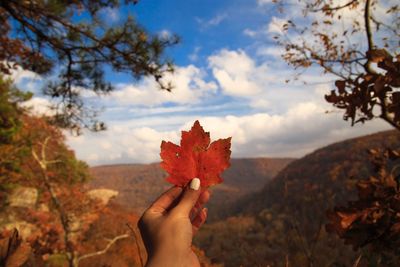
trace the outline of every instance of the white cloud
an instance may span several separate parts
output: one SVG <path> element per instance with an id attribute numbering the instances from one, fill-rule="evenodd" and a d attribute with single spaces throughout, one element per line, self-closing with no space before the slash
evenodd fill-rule
<path id="1" fill-rule="evenodd" d="M 244 35 L 251 37 L 255 37 L 257 35 L 257 31 L 256 31 L 246 28 L 243 32 Z"/>
<path id="2" fill-rule="evenodd" d="M 225 49 L 214 55 L 209 57 L 209 65 L 212 70 L 214 77 L 215 77 L 224 93 L 228 95 L 239 96 L 251 96 L 259 93 L 261 89 L 257 83 L 258 78 L 256 75 L 261 67 L 255 65 L 254 61 L 242 50 L 232 51 Z"/>
<path id="3" fill-rule="evenodd" d="M 178 143 L 180 138 L 180 130 L 188 130 L 195 120 L 199 119 L 206 130 L 211 132 L 212 139 L 222 138 L 233 136 L 232 145 L 233 157 L 254 157 L 258 156 L 275 157 L 300 157 L 332 142 L 391 128 L 379 119 L 350 128 L 350 123 L 342 120 L 342 110 L 326 113 L 334 108 L 325 102 L 323 96 L 333 87 L 332 76 L 321 75 L 319 70 L 311 68 L 293 83 L 284 83 L 288 79 L 293 79 L 294 71 L 278 58 L 283 50 L 266 42 L 269 36 L 283 33 L 282 28 L 288 18 L 304 22 L 297 0 L 289 0 L 294 4 L 288 6 L 287 12 L 280 17 L 272 17 L 269 23 L 258 29 L 252 25 L 241 26 L 244 35 L 255 38 L 245 37 L 253 43 L 244 49 L 214 51 L 208 58 L 208 70 L 192 65 L 177 68 L 177 74 L 165 78 L 173 81 L 177 88 L 171 93 L 160 91 L 153 80 L 147 79 L 135 85 L 119 85 L 117 91 L 111 94 L 111 101 L 107 100 L 112 119 L 108 124 L 109 128 L 106 132 L 94 134 L 90 133 L 75 139 L 69 138 L 70 145 L 77 150 L 77 155 L 91 164 L 132 163 L 143 163 L 159 161 L 160 144 L 163 139 Z M 197 19 L 202 29 L 218 25 L 227 18 L 226 14 L 220 14 L 209 20 Z M 187 58 L 193 62 L 200 62 L 198 55 L 200 48 L 195 47 Z M 214 99 L 229 96 L 227 101 L 212 106 Z M 267 6 L 272 0 L 258 0 L 258 6 Z M 337 24 L 334 29 L 343 30 L 343 25 Z M 288 38 L 297 37 L 293 33 L 289 32 Z M 312 36 L 303 35 L 306 39 L 312 41 Z M 345 14 L 350 19 L 354 14 Z M 212 77 L 207 75 L 207 71 L 212 72 Z M 302 84 L 305 80 L 309 85 Z"/>
<path id="4" fill-rule="evenodd" d="M 228 15 L 225 13 L 221 13 L 223 14 L 218 14 L 210 19 L 206 20 L 201 18 L 196 17 L 195 19 L 200 26 L 203 30 L 208 28 L 211 27 L 217 26 L 226 19 L 228 18 Z"/>
<path id="5" fill-rule="evenodd" d="M 227 18 L 227 14 L 218 14 L 218 15 L 214 17 L 205 23 L 208 25 L 213 26 L 219 25 L 223 20 L 225 20 Z"/>
<path id="6" fill-rule="evenodd" d="M 274 33 L 283 34 L 283 27 L 287 22 L 287 20 L 285 19 L 280 18 L 276 17 L 272 17 L 272 18 L 269 24 L 268 25 L 268 32 L 270 33 Z"/>
<path id="7" fill-rule="evenodd" d="M 14 83 L 18 84 L 24 81 L 24 79 L 28 79 L 29 81 L 33 81 L 42 80 L 42 77 L 38 74 L 34 72 L 27 70 L 24 69 L 20 66 L 16 66 L 16 68 L 15 69 L 11 69 L 11 74 L 9 75 L 5 75 L 7 79 L 8 78 L 9 78 L 14 81 Z M 8 63 L 11 65 L 14 63 Z"/>
<path id="8" fill-rule="evenodd" d="M 257 48 L 256 53 L 257 55 L 262 56 L 270 56 L 276 58 L 280 58 L 283 53 L 284 53 L 284 49 L 282 47 L 274 46 L 261 46 Z"/>
<path id="9" fill-rule="evenodd" d="M 289 108 L 301 102 L 313 100 L 323 101 L 323 96 L 321 97 L 314 92 L 314 84 L 326 83 L 330 77 L 328 76 L 315 75 L 315 69 L 305 72 L 297 82 L 287 83 L 286 80 L 294 78 L 295 72 L 291 69 L 282 61 L 275 59 L 280 52 L 273 50 L 267 51 L 275 56 L 271 60 L 263 61 L 259 64 L 256 64 L 255 60 L 242 50 L 228 50 L 224 49 L 209 57 L 209 65 L 216 80 L 217 80 L 223 94 L 231 96 L 239 100 L 247 102 L 249 106 L 253 108 L 254 112 L 261 111 L 267 111 L 277 113 L 285 112 Z M 310 85 L 305 85 L 303 81 L 306 81 Z"/>
<path id="10" fill-rule="evenodd" d="M 28 109 L 32 115 L 39 116 L 45 115 L 46 116 L 50 116 L 55 115 L 55 110 L 52 109 L 52 104 L 47 98 L 39 97 L 32 97 L 31 99 L 27 101 L 22 103 L 21 106 Z"/>
<path id="11" fill-rule="evenodd" d="M 330 143 L 390 128 L 388 125 L 378 120 L 350 128 L 350 123 L 342 120 L 342 111 L 327 114 L 326 110 L 333 109 L 330 105 L 324 102 L 323 97 L 330 89 L 330 85 L 320 82 L 326 82 L 327 78 L 316 75 L 314 70 L 303 75 L 304 79 L 313 84 L 306 86 L 300 82 L 288 85 L 283 82 L 291 73 L 284 64 L 275 63 L 274 68 L 267 68 L 265 64 L 259 65 L 243 51 L 222 50 L 209 58 L 209 65 L 224 94 L 243 99 L 244 104 L 253 106 L 254 112 L 246 115 L 204 115 L 205 110 L 212 111 L 213 107 L 206 107 L 207 99 L 192 93 L 188 94 L 184 93 L 193 90 L 193 83 L 199 88 L 207 87 L 200 70 L 192 66 L 180 69 L 177 80 L 184 92 L 174 91 L 171 99 L 158 95 L 159 91 L 154 91 L 146 84 L 131 88 L 125 87 L 113 98 L 120 104 L 137 104 L 129 107 L 119 106 L 115 113 L 124 113 L 120 119 L 110 121 L 108 130 L 101 133 L 88 133 L 83 136 L 69 138 L 69 143 L 76 151 L 79 158 L 86 160 L 92 165 L 119 163 L 146 163 L 159 161 L 160 144 L 163 139 L 179 144 L 180 131 L 189 129 L 195 120 L 199 119 L 206 131 L 210 131 L 213 140 L 232 136 L 232 157 L 300 157 Z M 161 104 L 172 99 L 179 104 L 172 106 L 162 106 Z M 199 101 L 196 105 L 189 101 L 193 97 Z M 241 101 L 228 103 L 233 106 Z M 244 87 L 236 88 L 237 83 Z M 212 90 L 214 97 L 215 84 Z"/>
<path id="12" fill-rule="evenodd" d="M 127 123 L 120 124 L 111 126 L 107 131 L 96 133 L 87 133 L 81 136 L 68 138 L 69 145 L 76 150 L 78 157 L 85 160 L 94 165 L 101 164 L 108 164 L 125 162 L 126 163 L 147 163 L 159 160 L 160 145 L 162 140 L 171 140 L 175 141 L 179 140 L 176 132 L 160 132 L 148 127 L 141 127 L 133 128 Z"/>
<path id="13" fill-rule="evenodd" d="M 189 58 L 190 61 L 195 62 L 199 59 L 199 52 L 201 51 L 201 47 L 200 46 L 196 46 L 193 51 L 193 53 L 189 54 L 188 58 Z"/>
<path id="14" fill-rule="evenodd" d="M 167 102 L 171 102 L 183 104 L 188 103 L 194 103 L 198 102 L 200 98 L 213 93 L 218 88 L 214 82 L 208 82 L 204 80 L 206 73 L 192 65 L 185 67 L 177 67 L 174 74 L 164 76 L 164 81 L 171 81 L 174 87 L 172 93 L 164 90 L 160 90 L 158 86 L 154 80 L 150 78 L 144 79 L 139 85 L 129 85 L 125 84 L 117 86 L 117 90 L 111 93 L 111 98 L 120 105 L 134 105 L 155 106 Z"/>
<path id="15" fill-rule="evenodd" d="M 341 113 L 325 114 L 325 107 L 312 102 L 301 102 L 282 114 L 257 113 L 243 116 L 230 115 L 221 117 L 194 116 L 184 116 L 180 118 L 171 118 L 164 123 L 167 125 L 174 121 L 178 123 L 176 127 L 170 130 L 156 129 L 151 126 L 137 124 L 137 121 L 123 121 L 113 124 L 106 132 L 96 133 L 89 133 L 83 136 L 69 138 L 69 143 L 77 152 L 78 157 L 89 161 L 91 165 L 117 163 L 146 163 L 159 161 L 160 144 L 163 139 L 179 144 L 180 130 L 188 130 L 195 120 L 199 119 L 205 130 L 210 132 L 212 140 L 232 136 L 232 157 L 255 157 L 259 156 L 272 157 L 299 157 L 329 143 L 360 135 L 374 132 L 378 130 L 389 129 L 387 125 L 380 121 L 369 122 L 365 125 L 359 125 L 352 127 L 341 119 Z"/>

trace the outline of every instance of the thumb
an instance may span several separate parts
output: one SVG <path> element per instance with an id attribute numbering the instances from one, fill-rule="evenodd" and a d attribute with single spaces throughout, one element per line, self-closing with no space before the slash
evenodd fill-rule
<path id="1" fill-rule="evenodd" d="M 177 212 L 186 216 L 189 216 L 190 212 L 195 205 L 201 193 L 200 186 L 200 179 L 198 178 L 193 178 L 188 187 L 186 187 L 184 192 L 179 203 L 175 208 L 176 212 Z"/>

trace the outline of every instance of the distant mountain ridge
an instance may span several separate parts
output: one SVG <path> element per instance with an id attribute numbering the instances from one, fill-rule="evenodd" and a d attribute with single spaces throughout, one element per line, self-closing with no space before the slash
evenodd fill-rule
<path id="1" fill-rule="evenodd" d="M 93 179 L 88 186 L 91 188 L 106 188 L 119 191 L 119 195 L 114 200 L 119 204 L 130 210 L 140 213 L 159 195 L 172 185 L 165 181 L 166 173 L 160 168 L 159 163 L 153 163 L 151 164 L 127 164 L 98 166 L 90 168 Z M 208 206 L 209 210 L 209 220 L 211 221 L 219 218 L 226 211 L 225 206 L 233 202 L 244 195 L 257 191 L 261 188 L 281 170 L 295 159 L 289 158 L 247 158 L 245 159 L 231 159 L 231 167 L 223 173 L 224 183 L 213 187 L 213 195 Z"/>
<path id="2" fill-rule="evenodd" d="M 400 149 L 400 133 L 396 131 L 387 131 L 338 142 L 319 149 L 289 164 L 273 179 L 264 186 L 259 192 L 246 195 L 229 206 L 225 215 L 227 218 L 214 223 L 205 224 L 196 237 L 195 244 L 205 250 L 207 256 L 215 263 L 223 263 L 225 267 L 244 266 L 285 266 L 285 260 L 288 266 L 352 266 L 361 252 L 356 253 L 334 235 L 325 233 L 326 211 L 338 205 L 346 204 L 347 201 L 357 198 L 355 187 L 357 180 L 367 178 L 372 172 L 373 167 L 369 160 L 368 149 Z M 361 266 L 368 266 L 362 261 Z"/>
<path id="3" fill-rule="evenodd" d="M 368 149 L 384 148 L 398 148 L 400 145 L 400 133 L 397 131 L 385 131 L 335 143 L 316 150 L 300 159 L 294 161 L 287 165 L 271 182 L 266 184 L 260 192 L 243 198 L 236 205 L 243 211 L 248 214 L 258 212 L 283 196 L 287 199 L 299 195 L 308 191 L 328 190 L 328 193 L 333 195 L 335 203 L 344 204 L 352 198 L 357 197 L 352 194 L 356 191 L 354 185 L 356 180 L 366 178 L 371 172 L 373 165 L 367 165 L 369 157 L 368 153 Z M 242 213 L 238 209 L 236 213 Z"/>

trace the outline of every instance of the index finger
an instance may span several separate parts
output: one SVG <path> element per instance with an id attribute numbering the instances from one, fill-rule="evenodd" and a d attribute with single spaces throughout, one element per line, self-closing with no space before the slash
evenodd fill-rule
<path id="1" fill-rule="evenodd" d="M 149 207 L 148 211 L 154 213 L 161 213 L 163 214 L 170 209 L 174 202 L 179 198 L 181 194 L 183 189 L 180 187 L 174 186 L 169 189 L 165 192 L 157 199 L 153 202 L 153 204 Z"/>

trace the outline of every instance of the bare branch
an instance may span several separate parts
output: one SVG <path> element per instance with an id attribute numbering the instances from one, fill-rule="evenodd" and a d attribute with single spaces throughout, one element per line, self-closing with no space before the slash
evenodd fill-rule
<path id="1" fill-rule="evenodd" d="M 343 5 L 338 6 L 334 7 L 329 7 L 331 6 L 326 5 L 323 7 L 319 9 L 312 9 L 309 11 L 314 12 L 325 11 L 323 12 L 330 11 L 336 11 L 350 6 L 358 2 L 358 0 L 353 0 Z"/>
<path id="2" fill-rule="evenodd" d="M 119 240 L 128 238 L 131 235 L 125 234 L 114 237 L 111 241 L 110 239 L 110 241 L 103 250 L 98 251 L 86 254 L 79 257 L 75 259 L 74 264 L 74 266 L 78 266 L 80 261 L 84 259 L 92 257 L 101 255 L 106 253 L 113 245 L 115 243 Z"/>
<path id="3" fill-rule="evenodd" d="M 371 25 L 370 24 L 371 20 L 370 9 L 370 0 L 366 0 L 364 14 L 364 18 L 365 28 L 368 45 L 368 49 L 370 52 L 373 48 L 374 50 L 374 45 L 373 41 Z M 371 68 L 371 64 L 370 60 L 367 60 L 366 64 L 365 62 L 365 70 L 369 73 L 377 73 Z"/>
<path id="4" fill-rule="evenodd" d="M 63 228 L 64 232 L 64 239 L 65 245 L 67 249 L 67 257 L 71 265 L 73 258 L 73 249 L 71 246 L 69 237 L 70 233 L 70 226 L 68 216 L 65 211 L 61 204 L 53 187 L 51 184 L 47 171 L 47 167 L 49 163 L 46 159 L 47 158 L 46 153 L 47 146 L 50 139 L 50 136 L 46 137 L 44 142 L 40 144 L 41 146 L 41 152 L 42 158 L 40 160 L 33 147 L 31 151 L 34 158 L 40 167 L 42 172 L 43 181 L 46 188 L 56 209 L 59 213 L 61 224 Z"/>
<path id="5" fill-rule="evenodd" d="M 353 265 L 353 267 L 358 267 L 362 257 L 361 253 L 358 258 L 356 260 Z"/>

